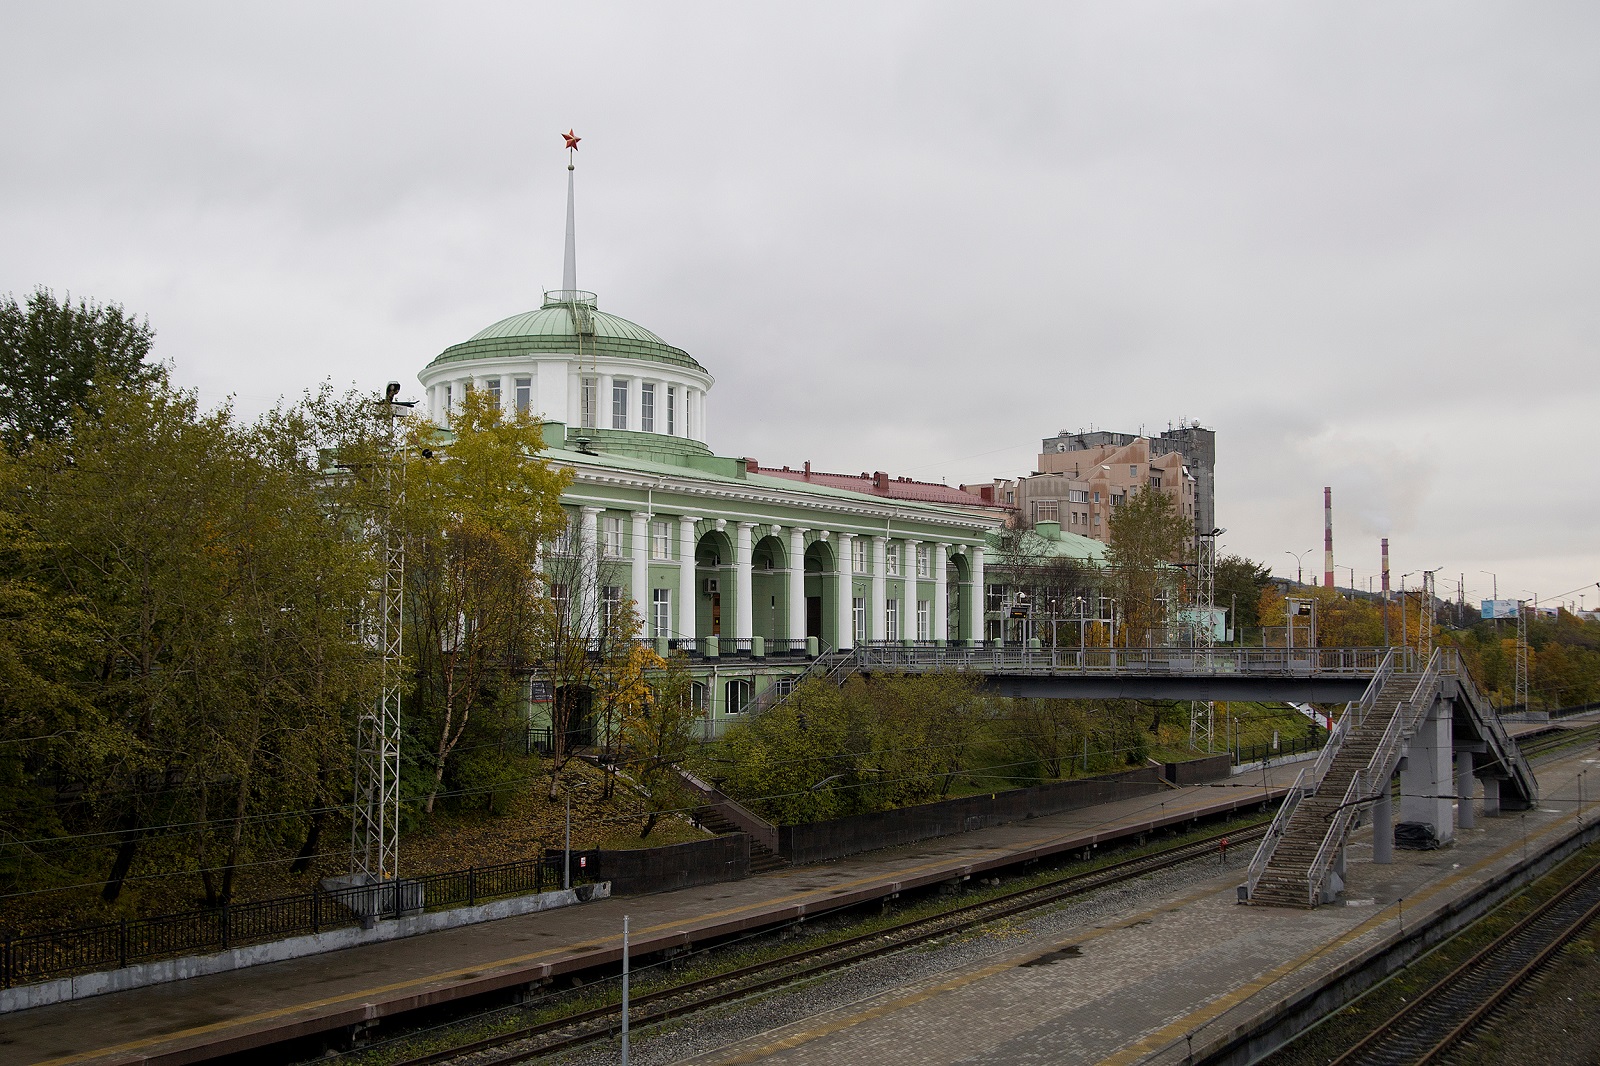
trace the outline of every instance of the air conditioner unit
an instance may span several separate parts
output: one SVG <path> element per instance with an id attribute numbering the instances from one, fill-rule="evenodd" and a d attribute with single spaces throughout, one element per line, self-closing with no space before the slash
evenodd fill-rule
<path id="1" fill-rule="evenodd" d="M 718 578 L 707 578 L 704 582 L 704 591 L 708 594 L 715 594 L 719 593 Z"/>

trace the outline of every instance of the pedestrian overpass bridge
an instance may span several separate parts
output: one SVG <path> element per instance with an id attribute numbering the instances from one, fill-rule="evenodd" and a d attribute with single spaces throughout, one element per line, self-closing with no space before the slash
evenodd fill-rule
<path id="1" fill-rule="evenodd" d="M 1479 788 L 1483 813 L 1492 817 L 1505 808 L 1525 809 L 1538 804 L 1538 785 L 1533 772 L 1454 649 L 1435 649 L 1425 658 L 1411 648 L 1031 648 L 1023 646 L 931 646 L 868 644 L 838 656 L 830 674 L 958 671 L 981 676 L 986 689 L 1010 697 L 1173 700 L 1249 700 L 1347 703 L 1318 759 L 1298 776 L 1240 886 L 1241 903 L 1310 907 L 1334 899 L 1343 886 L 1346 846 L 1351 833 L 1370 820 L 1375 863 L 1392 862 L 1396 797 L 1409 838 L 1449 844 L 1458 829 L 1473 827 Z"/>

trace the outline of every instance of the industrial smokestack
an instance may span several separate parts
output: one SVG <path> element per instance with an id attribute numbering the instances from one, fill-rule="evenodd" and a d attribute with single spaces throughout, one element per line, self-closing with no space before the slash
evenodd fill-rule
<path id="1" fill-rule="evenodd" d="M 1390 590 L 1390 575 L 1389 542 L 1387 537 L 1381 539 L 1381 590 L 1386 603 L 1388 599 Z"/>
<path id="2" fill-rule="evenodd" d="M 1332 589 L 1335 583 L 1333 545 L 1331 487 L 1324 487 L 1325 524 L 1325 561 L 1324 587 Z"/>

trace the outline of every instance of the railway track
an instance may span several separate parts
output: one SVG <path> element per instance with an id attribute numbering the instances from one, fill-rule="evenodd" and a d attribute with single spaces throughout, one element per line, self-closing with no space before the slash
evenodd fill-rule
<path id="1" fill-rule="evenodd" d="M 1525 742 L 1519 743 L 1524 757 L 1530 759 L 1564 749 L 1594 742 L 1600 738 L 1600 724 L 1572 729 L 1554 729 L 1539 736 L 1531 737 Z"/>
<path id="2" fill-rule="evenodd" d="M 1242 846 L 1261 839 L 1265 825 L 1211 836 L 1045 884 L 1022 889 L 928 917 L 914 919 L 886 928 L 632 997 L 629 1027 L 644 1027 L 736 1000 L 801 982 L 934 939 L 1217 854 L 1220 841 Z M 509 1066 L 610 1037 L 620 1028 L 620 1005 L 606 1005 L 479 1040 L 401 1060 L 389 1060 L 393 1066 L 424 1066 L 460 1060 L 475 1066 Z"/>
<path id="3" fill-rule="evenodd" d="M 1435 1062 L 1451 1048 L 1467 1037 L 1521 986 L 1548 963 L 1573 938 L 1600 917 L 1600 864 L 1596 864 L 1444 977 L 1334 1061 L 1333 1066 L 1399 1066 Z"/>

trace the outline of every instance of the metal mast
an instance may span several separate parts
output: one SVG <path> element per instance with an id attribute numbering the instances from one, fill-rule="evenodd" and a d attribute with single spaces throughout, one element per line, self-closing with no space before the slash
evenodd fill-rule
<path id="1" fill-rule="evenodd" d="M 1515 659 L 1514 702 L 1521 711 L 1526 712 L 1529 708 L 1529 649 L 1527 637 L 1527 602 L 1519 600 L 1517 604 L 1517 621 Z"/>
<path id="2" fill-rule="evenodd" d="M 352 829 L 350 873 L 373 882 L 398 877 L 401 725 L 400 713 L 403 613 L 404 543 L 393 513 L 398 504 L 404 504 L 404 450 L 396 440 L 398 424 L 408 404 L 396 400 L 400 384 L 391 381 L 380 404 L 382 415 L 388 419 L 388 443 L 384 472 L 384 509 L 381 532 L 384 570 L 378 593 L 376 626 L 381 665 L 379 692 L 370 710 L 359 717 L 357 728 L 356 776 Z M 396 493 L 394 461 L 398 452 L 400 467 L 399 487 Z"/>
<path id="3" fill-rule="evenodd" d="M 1211 666 L 1211 654 L 1216 642 L 1214 629 L 1216 537 L 1223 533 L 1224 529 L 1213 529 L 1204 533 L 1197 533 L 1195 542 L 1196 552 L 1193 639 L 1196 667 L 1209 670 Z M 1191 704 L 1190 747 L 1209 752 L 1214 750 L 1214 702 L 1194 700 Z"/>
<path id="4" fill-rule="evenodd" d="M 1431 657 L 1433 646 L 1433 637 L 1436 613 L 1435 600 L 1435 570 L 1424 571 L 1423 596 L 1424 602 L 1419 625 L 1419 651 L 1424 667 Z"/>

